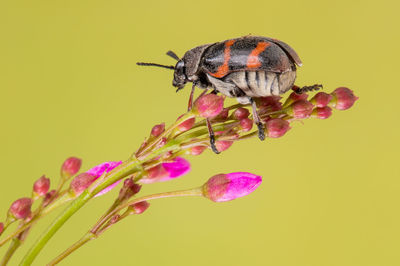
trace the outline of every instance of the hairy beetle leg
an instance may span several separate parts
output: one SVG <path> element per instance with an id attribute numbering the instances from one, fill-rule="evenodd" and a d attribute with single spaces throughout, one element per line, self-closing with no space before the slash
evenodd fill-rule
<path id="1" fill-rule="evenodd" d="M 316 91 L 323 88 L 323 85 L 321 84 L 313 84 L 315 85 L 308 86 L 304 86 L 300 88 L 296 86 L 296 87 L 293 88 L 293 89 L 296 93 L 300 94 L 311 91 Z"/>
<path id="2" fill-rule="evenodd" d="M 263 123 L 262 123 L 258 114 L 257 109 L 256 102 L 250 97 L 249 96 L 249 100 L 252 106 L 252 110 L 254 119 L 254 123 L 257 125 L 258 129 L 258 136 L 261 141 L 265 140 L 265 129 Z"/>
<path id="3" fill-rule="evenodd" d="M 210 142 L 211 149 L 212 149 L 214 153 L 218 154 L 220 153 L 216 147 L 215 144 L 215 137 L 214 132 L 211 125 L 210 121 L 207 117 L 206 121 L 209 134 Z"/>

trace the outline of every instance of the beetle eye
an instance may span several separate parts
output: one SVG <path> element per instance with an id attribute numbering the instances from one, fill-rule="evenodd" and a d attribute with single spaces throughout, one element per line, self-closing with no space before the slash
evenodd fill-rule
<path id="1" fill-rule="evenodd" d="M 185 65 L 183 61 L 181 60 L 182 61 L 178 61 L 178 63 L 176 65 L 175 69 L 177 73 L 177 74 L 182 75 L 184 74 L 184 69 Z"/>

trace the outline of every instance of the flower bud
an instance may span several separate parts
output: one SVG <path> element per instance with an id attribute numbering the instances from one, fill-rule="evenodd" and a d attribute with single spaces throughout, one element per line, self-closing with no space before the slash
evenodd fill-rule
<path id="1" fill-rule="evenodd" d="M 4 223 L 0 222 L 0 235 L 3 233 L 4 229 Z"/>
<path id="2" fill-rule="evenodd" d="M 70 185 L 70 189 L 75 195 L 79 195 L 93 183 L 97 178 L 93 175 L 86 173 L 82 173 L 78 175 L 71 181 Z"/>
<path id="3" fill-rule="evenodd" d="M 207 95 L 203 95 L 197 99 L 194 103 L 193 111 L 197 114 L 205 118 L 209 118 L 217 116 L 223 110 L 224 98 L 215 94 L 205 94 Z"/>
<path id="4" fill-rule="evenodd" d="M 136 203 L 132 205 L 131 205 L 133 212 L 133 214 L 140 214 L 147 210 L 150 205 L 147 201 L 143 201 Z"/>
<path id="5" fill-rule="evenodd" d="M 170 180 L 181 176 L 187 174 L 190 170 L 190 163 L 182 157 L 176 157 L 170 162 L 164 162 L 158 165 L 147 170 L 147 176 L 139 181 L 141 183 L 145 183 L 145 184 L 158 182 L 162 182 Z"/>
<path id="6" fill-rule="evenodd" d="M 266 126 L 267 136 L 271 138 L 278 138 L 286 134 L 286 132 L 290 129 L 289 122 L 285 120 L 278 118 L 273 118 L 275 119 L 271 119 L 266 122 Z"/>
<path id="7" fill-rule="evenodd" d="M 292 92 L 288 97 L 283 105 L 285 107 L 286 107 L 292 104 L 297 101 L 302 100 L 307 100 L 308 96 L 308 94 L 304 93 L 300 93 Z M 297 88 L 299 87 L 295 86 L 293 87 L 297 87 Z"/>
<path id="8" fill-rule="evenodd" d="M 216 147 L 219 152 L 221 152 L 227 150 L 233 143 L 233 141 L 216 141 L 215 144 Z"/>
<path id="9" fill-rule="evenodd" d="M 222 110 L 217 116 L 213 117 L 213 120 L 226 120 L 228 117 L 229 113 L 229 109 L 227 108 L 223 108 Z"/>
<path id="10" fill-rule="evenodd" d="M 222 174 L 216 175 L 210 178 L 202 187 L 203 195 L 204 196 L 215 202 L 219 202 L 228 201 L 241 197 L 245 196 L 251 193 L 261 184 L 262 180 L 261 176 L 258 176 L 250 173 L 244 172 L 235 172 L 237 173 Z"/>
<path id="11" fill-rule="evenodd" d="M 282 104 L 280 101 L 282 97 L 278 96 L 269 96 L 265 97 L 259 97 L 255 99 L 256 101 L 257 106 L 261 109 L 266 109 L 269 111 L 277 111 L 282 109 Z"/>
<path id="12" fill-rule="evenodd" d="M 135 182 L 131 179 L 133 178 L 128 178 L 126 179 L 125 180 L 123 186 L 120 190 L 118 198 L 121 201 L 125 200 L 131 197 L 139 192 L 141 188 L 141 185 L 134 183 Z"/>
<path id="13" fill-rule="evenodd" d="M 326 106 L 324 107 L 318 107 L 314 109 L 311 116 L 314 117 L 321 119 L 326 119 L 330 117 L 332 113 L 332 109 L 330 107 Z"/>
<path id="14" fill-rule="evenodd" d="M 33 190 L 34 194 L 35 194 L 41 197 L 42 196 L 46 195 L 47 191 L 48 192 L 50 185 L 50 179 L 46 178 L 44 175 L 36 181 L 33 186 Z"/>
<path id="15" fill-rule="evenodd" d="M 311 103 L 317 107 L 324 107 L 328 105 L 328 103 L 332 100 L 333 96 L 324 92 L 318 92 L 310 101 Z"/>
<path id="16" fill-rule="evenodd" d="M 151 136 L 153 137 L 157 137 L 162 134 L 165 130 L 165 123 L 161 123 L 161 124 L 156 125 L 152 128 L 151 132 Z"/>
<path id="17" fill-rule="evenodd" d="M 67 179 L 71 177 L 77 173 L 80 169 L 82 161 L 81 160 L 81 159 L 75 157 L 71 157 L 64 161 L 64 162 L 61 169 L 61 176 Z"/>
<path id="18" fill-rule="evenodd" d="M 31 208 L 33 201 L 31 198 L 21 198 L 13 202 L 9 210 L 9 215 L 17 219 L 24 219 L 28 217 L 31 213 Z"/>
<path id="19" fill-rule="evenodd" d="M 311 114 L 313 109 L 313 105 L 309 102 L 305 100 L 299 100 L 295 102 L 287 108 L 287 113 L 295 118 L 301 118 L 299 119 L 308 118 Z"/>
<path id="20" fill-rule="evenodd" d="M 191 118 L 190 118 L 186 120 L 177 126 L 178 131 L 180 132 L 184 132 L 191 129 L 194 126 L 195 122 L 195 118 L 193 117 Z M 184 115 L 182 115 L 176 120 L 178 120 Z"/>
<path id="21" fill-rule="evenodd" d="M 358 98 L 358 97 L 354 95 L 353 91 L 345 87 L 339 87 L 332 93 L 330 94 L 334 97 L 333 98 L 331 102 L 333 108 L 340 110 L 344 110 L 348 109 L 353 106 L 353 105 Z"/>
<path id="22" fill-rule="evenodd" d="M 252 120 L 248 118 L 245 118 L 240 120 L 240 126 L 244 132 L 247 132 L 251 130 L 253 126 L 253 120 Z"/>
<path id="23" fill-rule="evenodd" d="M 208 147 L 204 146 L 193 146 L 195 147 L 191 147 L 188 152 L 188 154 L 194 155 L 197 156 L 195 155 L 199 155 Z"/>
<path id="24" fill-rule="evenodd" d="M 248 109 L 241 107 L 238 108 L 233 112 L 232 117 L 237 120 L 241 120 L 246 118 L 248 117 L 250 113 Z"/>

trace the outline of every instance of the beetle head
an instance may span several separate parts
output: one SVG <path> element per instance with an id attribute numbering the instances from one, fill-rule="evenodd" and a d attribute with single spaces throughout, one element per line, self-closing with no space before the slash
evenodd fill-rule
<path id="1" fill-rule="evenodd" d="M 174 78 L 172 83 L 174 87 L 177 87 L 177 91 L 178 91 L 183 88 L 185 84 L 188 80 L 185 71 L 186 73 L 186 68 L 183 59 L 181 60 L 179 60 L 175 66 L 174 70 Z"/>

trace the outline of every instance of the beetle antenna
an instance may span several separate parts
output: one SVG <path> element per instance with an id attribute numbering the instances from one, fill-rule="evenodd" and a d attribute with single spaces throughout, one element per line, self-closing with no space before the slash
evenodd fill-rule
<path id="1" fill-rule="evenodd" d="M 153 66 L 165 68 L 174 70 L 175 68 L 174 66 L 160 65 L 162 64 L 150 63 L 138 62 L 135 64 L 143 66 Z"/>
<path id="2" fill-rule="evenodd" d="M 179 61 L 179 58 L 173 51 L 169 50 L 166 54 L 176 60 Z"/>

